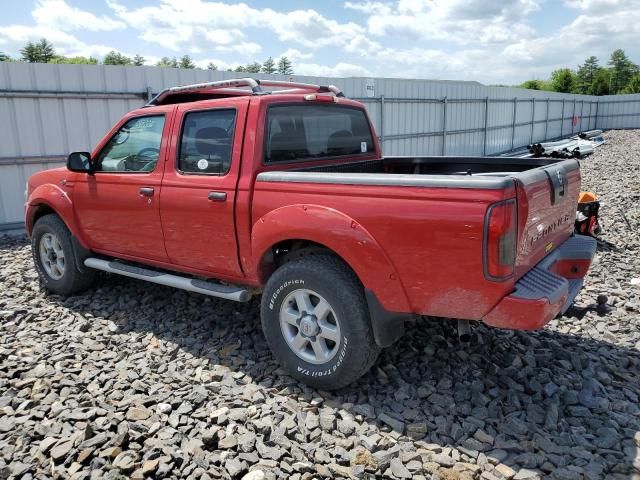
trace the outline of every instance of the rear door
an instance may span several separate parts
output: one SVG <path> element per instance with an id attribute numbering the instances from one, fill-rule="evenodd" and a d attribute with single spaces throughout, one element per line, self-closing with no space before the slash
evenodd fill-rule
<path id="1" fill-rule="evenodd" d="M 523 275 L 549 253 L 566 240 L 573 233 L 577 202 L 581 181 L 579 163 L 575 160 L 565 160 L 548 166 L 534 169 L 518 174 L 516 178 L 518 210 L 519 238 L 516 259 L 516 277 Z"/>
<path id="2" fill-rule="evenodd" d="M 162 185 L 161 202 L 161 216 L 166 250 L 171 262 L 183 268 L 199 270 L 218 277 L 236 278 L 242 275 L 239 263 L 236 239 L 234 210 L 242 150 L 243 132 L 249 99 L 244 97 L 212 101 L 207 107 L 200 103 L 184 104 L 177 107 L 174 123 L 174 138 L 168 158 Z"/>

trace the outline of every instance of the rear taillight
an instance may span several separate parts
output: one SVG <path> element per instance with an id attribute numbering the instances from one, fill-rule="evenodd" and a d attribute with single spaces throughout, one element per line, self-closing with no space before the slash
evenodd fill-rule
<path id="1" fill-rule="evenodd" d="M 485 276 L 492 280 L 503 280 L 513 275 L 516 252 L 517 230 L 517 211 L 515 198 L 490 205 L 485 218 L 484 235 L 484 268 Z"/>

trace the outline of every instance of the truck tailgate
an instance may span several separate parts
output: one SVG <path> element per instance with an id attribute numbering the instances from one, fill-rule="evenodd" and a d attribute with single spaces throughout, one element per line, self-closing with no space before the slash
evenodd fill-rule
<path id="1" fill-rule="evenodd" d="M 578 160 L 571 159 L 519 173 L 515 176 L 518 208 L 518 241 L 515 268 L 516 279 L 520 278 L 532 268 L 548 254 L 564 242 L 573 233 L 577 199 L 579 194 L 581 180 Z"/>

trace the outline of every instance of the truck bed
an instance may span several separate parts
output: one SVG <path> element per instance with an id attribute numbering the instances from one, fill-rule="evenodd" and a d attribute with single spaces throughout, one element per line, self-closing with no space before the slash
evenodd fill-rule
<path id="1" fill-rule="evenodd" d="M 266 212 L 291 204 L 322 205 L 362 226 L 386 254 L 397 269 L 415 313 L 477 320 L 489 311 L 499 299 L 511 292 L 516 282 L 571 235 L 580 185 L 579 163 L 575 160 L 497 157 L 385 157 L 380 159 L 309 166 L 297 166 L 289 170 L 273 170 L 260 173 L 257 178 L 254 205 L 254 218 L 261 218 Z M 517 237 L 514 275 L 508 280 L 497 282 L 488 280 L 483 272 L 483 255 L 489 209 L 493 204 L 515 200 L 517 207 Z M 456 285 L 455 291 L 441 291 L 433 285 Z"/>

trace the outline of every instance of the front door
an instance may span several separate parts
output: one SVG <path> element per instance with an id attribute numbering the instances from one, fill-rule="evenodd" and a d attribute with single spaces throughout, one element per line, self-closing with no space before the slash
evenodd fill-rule
<path id="1" fill-rule="evenodd" d="M 184 104 L 177 107 L 173 130 L 178 133 L 178 140 L 169 154 L 162 185 L 161 204 L 161 216 L 166 250 L 171 262 L 181 267 L 200 270 L 213 276 L 236 278 L 242 275 L 239 265 L 236 238 L 234 209 L 243 138 L 243 130 L 249 100 L 246 96 L 216 102 L 215 107 L 205 108 L 196 104 Z"/>
<path id="2" fill-rule="evenodd" d="M 159 203 L 160 190 L 170 129 L 174 106 L 151 108 L 142 115 L 125 117 L 115 132 L 102 148 L 96 150 L 92 159 L 95 169 L 95 175 L 83 174 L 77 177 L 73 190 L 74 206 L 82 230 L 91 248 L 101 252 L 127 258 L 133 257 L 158 261 L 168 261 L 160 222 Z"/>

